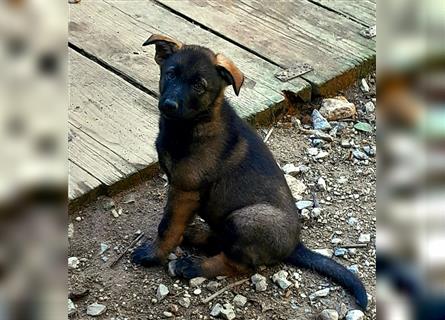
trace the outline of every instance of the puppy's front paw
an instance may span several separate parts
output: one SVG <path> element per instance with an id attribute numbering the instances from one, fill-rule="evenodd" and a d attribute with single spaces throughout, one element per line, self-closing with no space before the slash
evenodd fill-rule
<path id="1" fill-rule="evenodd" d="M 191 258 L 189 257 L 185 257 L 179 259 L 175 261 L 174 268 L 174 274 L 179 277 L 182 277 L 188 279 L 194 278 L 202 275 L 202 269 L 200 264 L 200 260 Z"/>
<path id="2" fill-rule="evenodd" d="M 159 265 L 161 261 L 160 260 L 157 256 L 156 253 L 156 249 L 153 245 L 153 244 L 147 242 L 143 244 L 134 250 L 132 254 L 131 259 L 133 263 L 141 265 L 145 267 L 149 267 L 157 265 Z"/>

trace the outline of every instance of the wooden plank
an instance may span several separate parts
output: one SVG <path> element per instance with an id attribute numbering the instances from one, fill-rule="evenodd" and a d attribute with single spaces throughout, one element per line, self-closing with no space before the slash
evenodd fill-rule
<path id="1" fill-rule="evenodd" d="M 368 27 L 376 25 L 376 0 L 357 0 L 353 1 L 347 0 L 310 0 L 310 2 L 317 3 L 325 7 L 335 11 L 343 15 Z"/>
<path id="2" fill-rule="evenodd" d="M 69 131 L 70 137 L 68 145 L 69 159 L 88 172 L 106 186 L 110 186 L 138 171 L 137 169 L 124 159 L 97 141 L 93 138 L 71 124 L 69 124 Z"/>
<path id="3" fill-rule="evenodd" d="M 80 167 L 71 161 L 69 161 L 69 177 L 68 192 L 68 196 L 70 201 L 76 199 L 89 192 L 97 188 L 101 185 L 101 182 L 95 178 L 90 174 Z"/>
<path id="4" fill-rule="evenodd" d="M 70 7 L 69 40 L 77 47 L 96 57 L 103 62 L 118 70 L 131 79 L 153 92 L 158 92 L 159 69 L 153 59 L 154 53 L 154 47 L 141 47 L 142 43 L 153 33 L 160 33 L 168 35 L 186 43 L 192 43 L 210 47 L 216 52 L 222 52 L 236 62 L 238 66 L 246 76 L 246 80 L 239 97 L 235 97 L 231 90 L 227 90 L 227 94 L 241 116 L 248 117 L 265 110 L 270 106 L 284 101 L 283 90 L 300 93 L 307 98 L 310 87 L 308 83 L 301 79 L 296 79 L 284 84 L 273 76 L 282 69 L 225 40 L 193 24 L 150 1 L 104 1 L 84 0 L 78 4 Z"/>
<path id="5" fill-rule="evenodd" d="M 70 123 L 92 137 L 113 152 L 119 155 L 135 168 L 141 169 L 157 160 L 156 150 L 153 145 L 158 131 L 158 117 L 157 100 L 134 87 L 112 73 L 74 51 L 70 49 L 70 95 L 69 118 Z"/>
<path id="6" fill-rule="evenodd" d="M 157 161 L 157 155 L 155 150 L 154 143 L 158 130 L 158 117 L 157 100 L 136 88 L 103 67 L 70 49 L 69 55 L 70 67 L 69 77 L 70 85 L 69 125 L 69 159 L 105 186 L 111 186 L 148 167 Z M 78 197 L 89 191 L 88 184 L 81 188 L 77 187 L 70 193 L 70 197 Z M 75 182 L 79 177 L 73 176 Z M 72 175 L 79 173 L 77 169 Z M 91 190 L 96 184 L 91 184 Z"/>
<path id="7" fill-rule="evenodd" d="M 267 1 L 251 0 L 229 1 L 193 0 L 176 1 L 172 0 L 158 0 L 162 4 L 178 13 L 187 16 L 204 26 L 219 33 L 241 45 L 250 48 L 260 55 L 280 65 L 289 67 L 296 63 L 308 63 L 314 67 L 314 71 L 301 76 L 313 84 L 317 93 L 324 94 L 332 93 L 355 80 L 357 76 L 367 72 L 367 67 L 375 62 L 375 40 L 363 38 L 359 33 L 364 26 L 347 18 L 305 0 L 283 1 Z"/>

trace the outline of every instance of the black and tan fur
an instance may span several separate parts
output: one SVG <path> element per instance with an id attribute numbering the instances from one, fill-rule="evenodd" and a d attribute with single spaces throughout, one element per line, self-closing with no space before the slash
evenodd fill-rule
<path id="1" fill-rule="evenodd" d="M 238 116 L 224 97 L 224 90 L 230 84 L 238 95 L 244 79 L 242 73 L 229 59 L 206 48 L 193 45 L 185 45 L 173 39 L 159 35 L 152 35 L 143 45 L 156 44 L 155 59 L 161 70 L 159 107 L 161 114 L 159 123 L 160 131 L 156 143 L 160 165 L 167 175 L 169 182 L 168 199 L 163 218 L 158 228 L 158 238 L 152 243 L 147 243 L 136 249 L 133 255 L 133 262 L 146 266 L 164 263 L 168 254 L 184 241 L 197 245 L 213 248 L 214 255 L 208 258 L 194 259 L 187 257 L 177 260 L 175 267 L 176 275 L 188 278 L 203 276 L 208 278 L 223 275 L 231 276 L 254 271 L 257 266 L 274 264 L 284 261 L 303 267 L 310 268 L 330 277 L 353 293 L 362 307 L 366 307 L 367 297 L 362 283 L 349 271 L 334 261 L 309 250 L 301 243 L 299 216 L 291 193 L 282 172 L 268 149 L 254 130 Z M 205 220 L 208 226 L 199 230 L 189 225 L 197 215 Z"/>

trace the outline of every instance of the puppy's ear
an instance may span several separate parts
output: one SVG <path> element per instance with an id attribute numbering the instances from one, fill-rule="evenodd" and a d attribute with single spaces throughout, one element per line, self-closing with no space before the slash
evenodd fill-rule
<path id="1" fill-rule="evenodd" d="M 240 89 L 244 81 L 244 76 L 243 74 L 230 59 L 221 54 L 216 54 L 216 66 L 221 75 L 228 84 L 233 86 L 234 91 L 237 96 L 239 95 Z"/>
<path id="2" fill-rule="evenodd" d="M 176 52 L 182 48 L 183 44 L 176 40 L 163 35 L 153 34 L 150 38 L 143 43 L 143 46 L 152 45 L 150 44 L 155 44 L 156 46 L 155 60 L 158 65 L 161 65 L 168 57 Z"/>

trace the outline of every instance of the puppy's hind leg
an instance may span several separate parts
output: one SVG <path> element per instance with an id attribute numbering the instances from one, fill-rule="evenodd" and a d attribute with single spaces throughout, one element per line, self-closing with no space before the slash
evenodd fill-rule
<path id="1" fill-rule="evenodd" d="M 195 222 L 187 227 L 186 231 L 184 233 L 182 244 L 186 246 L 193 247 L 203 250 L 206 254 L 211 255 L 215 255 L 221 251 L 221 247 L 220 242 L 216 233 L 211 230 L 208 225 L 201 222 Z"/>
<path id="2" fill-rule="evenodd" d="M 213 278 L 217 276 L 235 276 L 252 271 L 249 267 L 234 261 L 221 252 L 219 254 L 209 258 L 201 259 L 192 258 L 188 257 L 177 260 L 175 264 L 175 275 L 186 278 L 193 278 L 199 276 L 209 278 Z"/>

